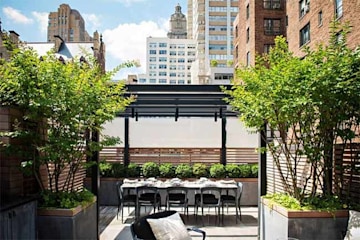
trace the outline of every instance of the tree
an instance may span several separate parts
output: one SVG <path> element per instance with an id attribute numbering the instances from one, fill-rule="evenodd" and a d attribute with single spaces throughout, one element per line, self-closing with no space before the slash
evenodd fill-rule
<path id="1" fill-rule="evenodd" d="M 112 71 L 103 74 L 94 57 L 86 55 L 86 62 L 76 58 L 65 63 L 61 61 L 51 52 L 44 56 L 40 57 L 30 49 L 23 47 L 19 49 L 14 49 L 11 59 L 0 64 L 0 107 L 9 107 L 17 110 L 22 113 L 22 118 L 15 121 L 14 131 L 1 133 L 1 136 L 20 139 L 26 142 L 25 156 L 42 190 L 47 189 L 53 193 L 74 191 L 74 178 L 79 169 L 84 166 L 83 160 L 86 156 L 91 155 L 92 150 L 100 150 L 104 145 L 113 144 L 120 139 L 104 137 L 97 143 L 93 142 L 87 147 L 88 131 L 101 131 L 102 124 L 113 119 L 117 112 L 121 111 L 135 99 L 131 97 L 124 97 L 124 83 L 115 83 L 111 81 L 111 77 L 122 68 L 134 66 L 136 62 L 126 62 L 120 65 Z M 59 182 L 61 174 L 66 175 L 65 182 Z M 41 173 L 42 168 L 46 169 L 47 175 Z M 12 146 L 4 145 L 9 148 Z"/>
<path id="2" fill-rule="evenodd" d="M 332 193 L 333 146 L 340 137 L 344 143 L 353 139 L 359 126 L 360 108 L 359 102 L 360 96 L 360 53 L 358 49 L 352 50 L 346 47 L 347 26 L 341 26 L 334 22 L 331 31 L 331 38 L 327 45 L 320 45 L 314 50 L 306 49 L 306 57 L 302 60 L 289 52 L 285 38 L 279 36 L 275 40 L 275 47 L 271 49 L 268 55 L 258 56 L 256 66 L 237 69 L 237 78 L 242 80 L 233 83 L 233 89 L 225 92 L 229 95 L 228 101 L 234 109 L 238 110 L 241 119 L 245 122 L 246 126 L 258 131 L 262 130 L 265 123 L 273 134 L 273 140 L 268 142 L 266 149 L 271 153 L 286 192 L 303 203 L 306 197 L 315 197 L 320 190 L 323 196 Z M 309 165 L 309 172 L 299 172 L 299 164 L 303 161 L 307 161 Z"/>

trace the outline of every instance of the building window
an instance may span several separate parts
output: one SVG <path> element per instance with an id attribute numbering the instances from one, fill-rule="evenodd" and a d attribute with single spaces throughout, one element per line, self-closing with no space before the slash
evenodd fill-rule
<path id="1" fill-rule="evenodd" d="M 178 80 L 178 84 L 185 84 L 185 80 Z"/>
<path id="2" fill-rule="evenodd" d="M 336 18 L 340 18 L 343 14 L 343 4 L 342 2 L 344 1 L 340 0 L 335 0 L 335 12 Z"/>
<path id="3" fill-rule="evenodd" d="M 170 77 L 176 77 L 176 73 L 174 72 L 170 72 Z"/>
<path id="4" fill-rule="evenodd" d="M 264 0 L 263 3 L 264 8 L 267 9 L 281 9 L 281 0 Z"/>
<path id="5" fill-rule="evenodd" d="M 300 18 L 304 16 L 305 14 L 309 12 L 310 8 L 310 0 L 301 0 L 299 3 L 300 14 Z"/>
<path id="6" fill-rule="evenodd" d="M 170 80 L 170 84 L 176 84 L 176 80 Z"/>
<path id="7" fill-rule="evenodd" d="M 281 20 L 279 19 L 264 19 L 264 34 L 267 35 L 280 35 L 281 33 Z"/>
<path id="8" fill-rule="evenodd" d="M 156 57 L 150 57 L 149 60 L 151 62 L 156 62 Z"/>
<path id="9" fill-rule="evenodd" d="M 162 84 L 166 84 L 167 82 L 167 80 L 165 79 L 159 79 L 159 83 Z"/>
<path id="10" fill-rule="evenodd" d="M 300 31 L 300 47 L 309 42 L 310 40 L 310 23 L 307 24 L 307 25 L 303 27 Z"/>
<path id="11" fill-rule="evenodd" d="M 166 69 L 167 67 L 167 65 L 165 64 L 160 64 L 159 67 L 159 69 Z"/>
<path id="12" fill-rule="evenodd" d="M 156 54 L 156 50 L 151 50 L 148 52 L 152 55 Z"/>
<path id="13" fill-rule="evenodd" d="M 165 72 L 159 72 L 159 76 L 167 76 L 167 73 Z"/>
<path id="14" fill-rule="evenodd" d="M 165 50 L 159 50 L 159 54 L 166 55 L 167 53 L 167 51 Z"/>
<path id="15" fill-rule="evenodd" d="M 250 52 L 247 52 L 246 59 L 246 65 L 249 66 L 250 64 Z"/>
<path id="16" fill-rule="evenodd" d="M 250 32 L 249 28 L 247 28 L 246 37 L 246 41 L 248 44 L 250 37 Z"/>
<path id="17" fill-rule="evenodd" d="M 246 8 L 246 19 L 249 19 L 250 14 L 249 3 Z"/>
<path id="18" fill-rule="evenodd" d="M 167 58 L 165 57 L 159 57 L 159 62 L 167 62 Z"/>
<path id="19" fill-rule="evenodd" d="M 321 26 L 323 21 L 323 15 L 321 10 L 318 14 L 318 25 Z"/>
<path id="20" fill-rule="evenodd" d="M 274 47 L 274 44 L 264 44 L 264 48 L 263 53 L 269 54 L 271 48 Z"/>
<path id="21" fill-rule="evenodd" d="M 153 84 L 155 84 L 156 83 L 156 79 L 150 79 L 149 82 Z"/>
<path id="22" fill-rule="evenodd" d="M 167 47 L 167 43 L 159 43 L 159 47 Z"/>
<path id="23" fill-rule="evenodd" d="M 149 69 L 156 69 L 156 64 L 150 64 L 149 67 Z"/>

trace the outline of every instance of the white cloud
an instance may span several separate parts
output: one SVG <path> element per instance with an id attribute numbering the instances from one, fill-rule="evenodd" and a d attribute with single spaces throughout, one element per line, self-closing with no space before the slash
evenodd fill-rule
<path id="1" fill-rule="evenodd" d="M 103 39 L 106 45 L 107 60 L 109 55 L 110 59 L 114 59 L 118 64 L 109 64 L 115 66 L 127 60 L 140 60 L 141 68 L 136 71 L 138 73 L 145 73 L 146 69 L 146 38 L 150 36 L 155 37 L 166 37 L 167 31 L 161 26 L 154 22 L 150 21 L 143 21 L 138 24 L 132 23 L 121 24 L 116 27 L 117 28 L 105 30 L 103 33 Z"/>
<path id="2" fill-rule="evenodd" d="M 46 39 L 47 30 L 48 22 L 48 14 L 50 13 L 44 12 L 37 12 L 33 11 L 32 14 L 34 17 L 37 23 L 39 23 L 39 28 L 41 33 L 44 34 L 44 39 Z"/>
<path id="3" fill-rule="evenodd" d="M 11 7 L 4 7 L 2 10 L 6 17 L 10 19 L 16 23 L 25 24 L 30 24 L 34 21 L 32 19 L 27 17 L 18 10 Z"/>
<path id="4" fill-rule="evenodd" d="M 101 27 L 100 19 L 97 15 L 93 14 L 82 14 L 83 17 L 85 21 L 85 27 L 89 34 L 92 35 L 92 33 L 99 29 L 100 25 Z"/>

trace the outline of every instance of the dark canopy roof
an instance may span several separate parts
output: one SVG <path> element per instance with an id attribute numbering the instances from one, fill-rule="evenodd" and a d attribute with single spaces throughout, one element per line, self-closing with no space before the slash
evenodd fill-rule
<path id="1" fill-rule="evenodd" d="M 135 95 L 137 100 L 126 108 L 125 112 L 119 113 L 118 116 L 141 117 L 175 117 L 176 120 L 179 117 L 213 117 L 216 119 L 225 116 L 237 116 L 236 112 L 232 111 L 226 102 L 222 99 L 227 96 L 221 90 L 220 85 L 152 85 L 130 84 L 125 86 L 127 87 L 126 96 Z M 232 85 L 226 85 L 225 88 L 230 89 Z"/>

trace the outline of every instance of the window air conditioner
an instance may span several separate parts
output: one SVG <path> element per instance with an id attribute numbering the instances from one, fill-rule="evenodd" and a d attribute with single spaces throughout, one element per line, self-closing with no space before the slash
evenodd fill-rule
<path id="1" fill-rule="evenodd" d="M 304 7 L 304 12 L 307 12 L 305 13 L 309 12 L 310 8 L 309 9 L 309 4 L 306 4 Z"/>

